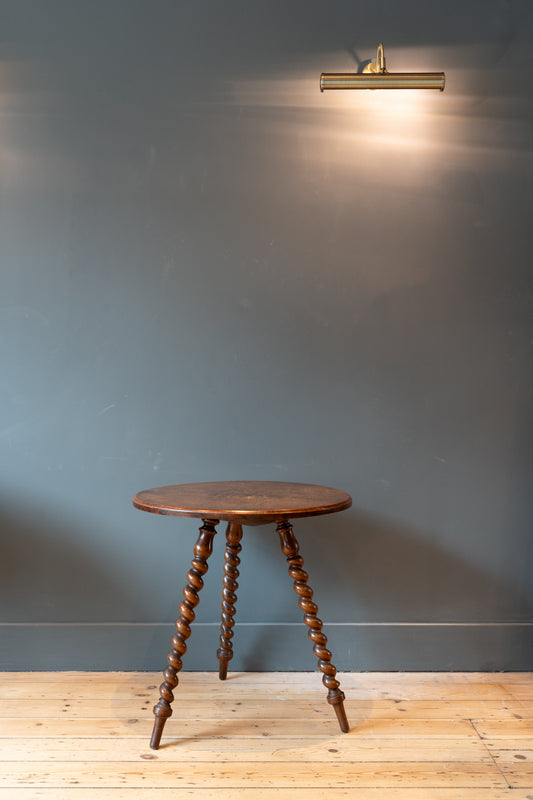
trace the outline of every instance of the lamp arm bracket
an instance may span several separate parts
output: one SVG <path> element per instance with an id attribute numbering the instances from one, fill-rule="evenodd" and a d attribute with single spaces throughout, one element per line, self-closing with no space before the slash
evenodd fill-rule
<path id="1" fill-rule="evenodd" d="M 372 61 L 363 68 L 363 73 L 387 74 L 386 61 L 384 53 L 384 47 L 382 43 L 379 43 L 377 50 L 377 54 L 376 61 Z"/>

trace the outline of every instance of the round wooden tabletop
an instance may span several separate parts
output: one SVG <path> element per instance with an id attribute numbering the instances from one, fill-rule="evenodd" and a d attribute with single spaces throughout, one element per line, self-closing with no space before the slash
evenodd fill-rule
<path id="1" fill-rule="evenodd" d="M 150 489 L 137 493 L 133 499 L 133 504 L 137 509 L 159 514 L 229 521 L 250 525 L 257 525 L 289 519 L 320 515 L 341 511 L 350 507 L 352 503 L 351 496 L 342 491 L 318 485 L 284 482 L 256 481 L 224 481 L 173 485 Z"/>

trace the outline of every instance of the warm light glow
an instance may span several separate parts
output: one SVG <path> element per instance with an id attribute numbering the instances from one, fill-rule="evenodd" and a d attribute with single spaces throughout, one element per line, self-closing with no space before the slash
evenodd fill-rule
<path id="1" fill-rule="evenodd" d="M 486 173 L 513 170 L 523 173 L 525 159 L 530 157 L 531 145 L 514 146 L 516 118 L 522 118 L 524 105 L 532 100 L 512 95 L 483 97 L 472 87 L 487 85 L 487 66 L 477 69 L 471 66 L 478 59 L 474 47 L 388 50 L 388 63 L 400 63 L 405 70 L 429 69 L 435 64 L 446 65 L 447 87 L 445 93 L 413 90 L 391 91 L 387 90 L 333 91 L 322 93 L 317 89 L 317 64 L 334 63 L 341 70 L 352 71 L 357 67 L 351 54 L 344 52 L 318 54 L 309 65 L 294 73 L 234 82 L 231 86 L 231 103 L 244 108 L 279 110 L 276 116 L 269 112 L 265 122 L 273 134 L 276 129 L 282 137 L 287 154 L 297 159 L 305 140 L 305 150 L 318 162 L 323 159 L 330 169 L 334 162 L 343 175 L 354 172 L 369 179 L 412 186 L 418 174 L 433 168 L 436 158 L 450 170 L 473 170 L 476 164 Z M 410 153 L 413 161 L 408 169 L 403 155 Z M 498 118 L 498 131 L 492 125 L 493 117 Z M 502 147 L 502 140 L 510 142 L 508 147 Z M 502 124 L 506 129 L 506 135 L 502 137 Z"/>

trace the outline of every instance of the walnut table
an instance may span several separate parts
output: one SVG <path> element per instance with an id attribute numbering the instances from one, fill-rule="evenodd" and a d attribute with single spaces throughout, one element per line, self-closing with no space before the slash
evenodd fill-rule
<path id="1" fill-rule="evenodd" d="M 349 727 L 343 704 L 345 697 L 336 678 L 336 669 L 331 662 L 332 654 L 327 648 L 327 637 L 322 631 L 322 621 L 317 617 L 318 607 L 312 600 L 314 591 L 307 585 L 308 578 L 290 520 L 341 511 L 351 506 L 351 497 L 346 493 L 332 488 L 307 484 L 280 482 L 231 481 L 175 485 L 140 491 L 133 499 L 134 507 L 148 512 L 184 517 L 200 518 L 203 523 L 196 545 L 176 623 L 176 632 L 171 640 L 171 649 L 160 690 L 160 699 L 154 708 L 155 720 L 150 747 L 158 749 L 166 719 L 172 715 L 173 690 L 178 684 L 178 676 L 195 616 L 194 609 L 199 601 L 198 593 L 203 585 L 203 576 L 208 568 L 207 561 L 212 552 L 212 544 L 218 522 L 227 521 L 220 646 L 217 652 L 220 680 L 226 679 L 228 664 L 233 655 L 232 644 L 239 559 L 243 524 L 253 526 L 276 523 L 283 553 L 286 557 L 289 569 L 304 617 L 324 684 L 328 691 L 327 700 L 334 707 L 341 730 L 348 733 Z"/>

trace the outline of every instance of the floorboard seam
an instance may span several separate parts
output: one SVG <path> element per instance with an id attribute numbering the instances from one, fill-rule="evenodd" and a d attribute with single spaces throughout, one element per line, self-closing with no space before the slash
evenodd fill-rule
<path id="1" fill-rule="evenodd" d="M 470 719 L 469 721 L 479 737 L 491 759 L 492 762 L 505 781 L 509 789 L 515 788 L 510 783 L 507 777 L 497 762 L 487 744 L 486 740 L 482 737 L 477 728 L 474 720 Z"/>

